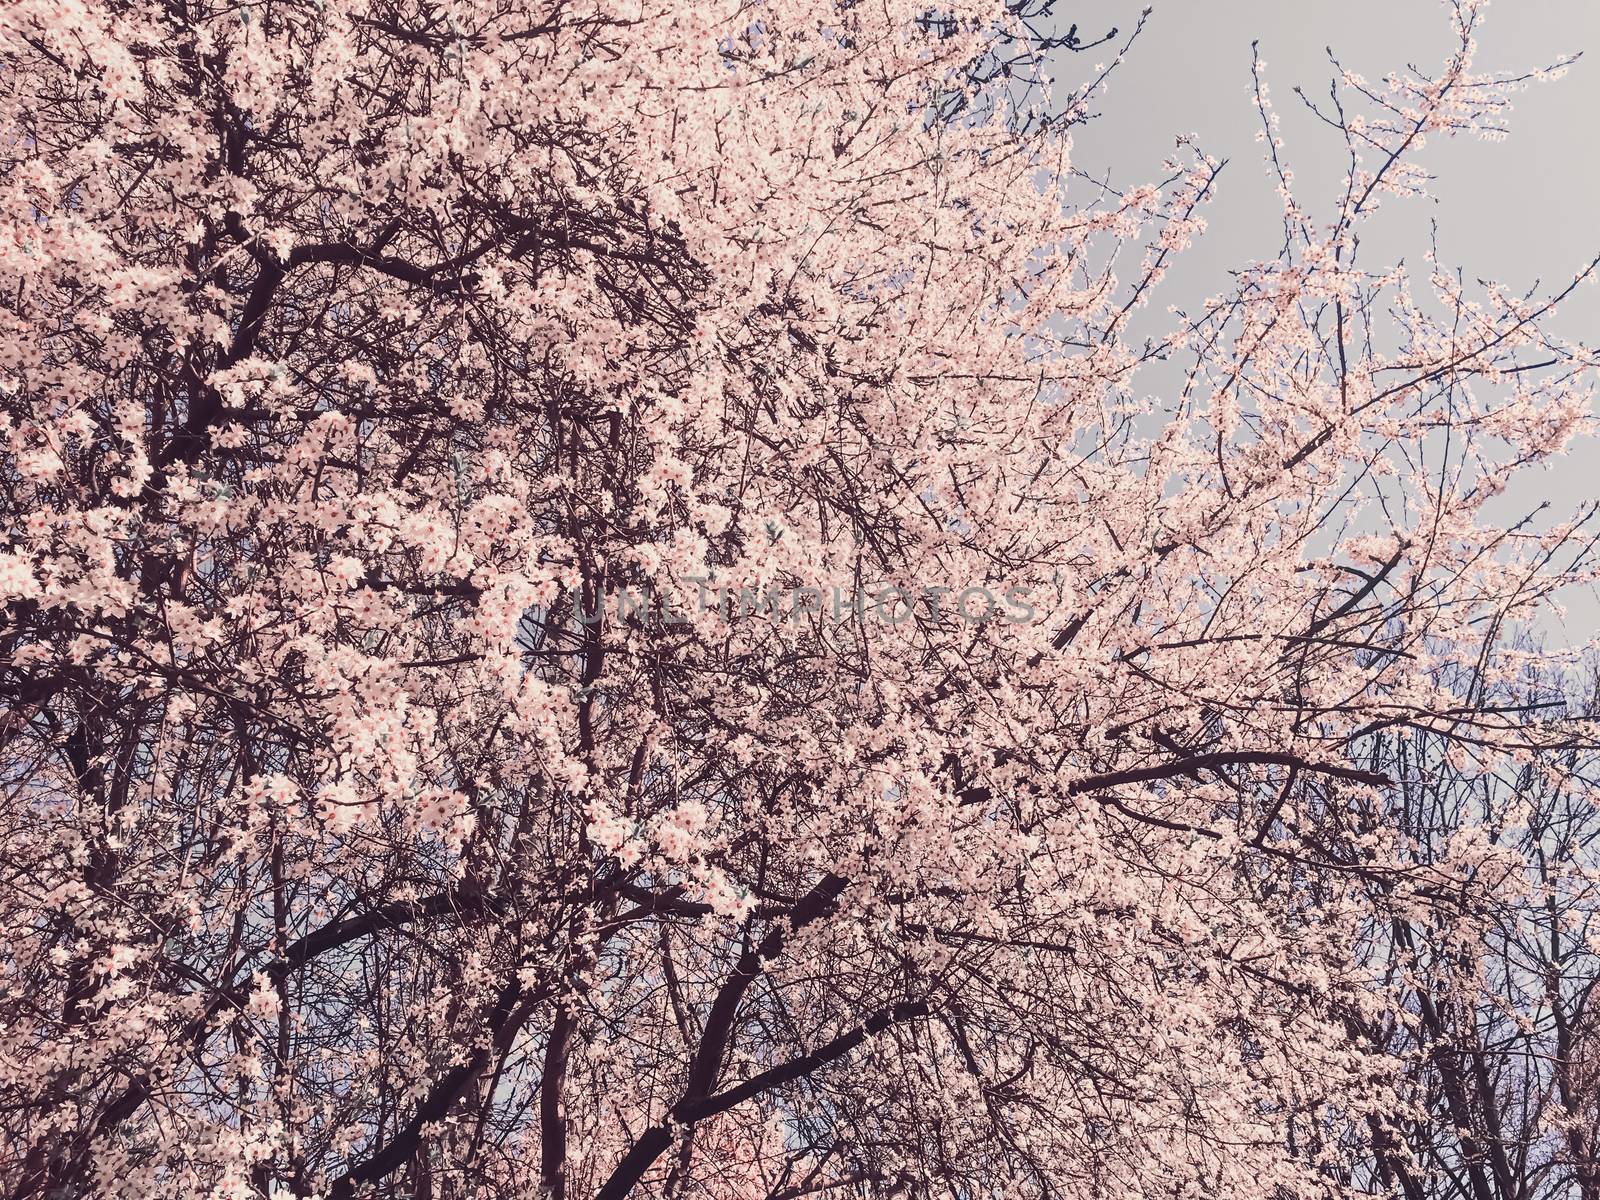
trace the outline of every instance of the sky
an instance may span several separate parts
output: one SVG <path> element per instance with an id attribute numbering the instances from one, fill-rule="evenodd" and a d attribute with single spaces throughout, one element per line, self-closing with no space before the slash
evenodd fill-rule
<path id="1" fill-rule="evenodd" d="M 1245 259 L 1274 256 L 1281 208 L 1254 137 L 1260 125 L 1250 90 L 1251 42 L 1257 40 L 1282 126 L 1287 155 L 1306 188 L 1302 202 L 1329 196 L 1343 167 L 1338 136 L 1315 120 L 1292 92 L 1298 84 L 1315 100 L 1325 100 L 1333 74 L 1328 47 L 1350 68 L 1373 79 L 1412 62 L 1430 73 L 1450 52 L 1452 38 L 1443 4 L 1424 0 L 1156 0 L 1143 33 L 1111 79 L 1100 118 L 1075 134 L 1075 167 L 1125 184 L 1154 179 L 1177 134 L 1193 133 L 1206 153 L 1228 160 L 1217 201 L 1208 212 L 1210 231 L 1175 282 L 1209 278 Z M 1470 138 L 1434 138 L 1421 158 L 1436 173 L 1436 200 L 1389 206 L 1395 235 L 1425 246 L 1431 219 L 1439 222 L 1442 257 L 1512 285 L 1570 278 L 1574 267 L 1600 250 L 1600 137 L 1600 0 L 1501 0 L 1489 6 L 1479 37 L 1479 68 L 1517 70 L 1542 66 L 1588 50 L 1563 79 L 1532 86 L 1517 98 L 1510 138 L 1497 143 Z M 1083 36 L 1118 26 L 1124 36 L 1135 26 L 1143 4 L 1103 0 L 1056 0 L 1061 19 L 1077 23 Z M 1593 344 L 1600 341 L 1600 288 L 1588 288 L 1560 322 L 1561 333 Z M 1065 84 L 1115 56 L 1105 45 L 1079 54 L 1062 53 L 1054 66 Z"/>
<path id="2" fill-rule="evenodd" d="M 1074 133 L 1073 167 L 1118 188 L 1155 181 L 1179 134 L 1192 134 L 1203 151 L 1228 162 L 1207 215 L 1208 231 L 1176 264 L 1165 283 L 1165 303 L 1187 308 L 1225 289 L 1228 269 L 1276 255 L 1282 238 L 1281 204 L 1255 135 L 1261 126 L 1251 89 L 1252 41 L 1258 44 L 1301 204 L 1318 217 L 1330 213 L 1344 167 L 1342 140 L 1308 111 L 1293 89 L 1324 102 L 1334 73 L 1329 47 L 1344 66 L 1372 80 L 1412 64 L 1434 75 L 1454 41 L 1445 4 L 1427 0 L 1154 0 L 1144 29 L 1113 74 L 1094 121 Z M 1495 143 L 1470 137 L 1432 138 L 1420 159 L 1435 176 L 1428 200 L 1389 201 L 1364 239 L 1363 260 L 1370 265 L 1402 258 L 1419 268 L 1436 222 L 1441 262 L 1523 292 L 1542 282 L 1560 290 L 1600 249 L 1600 0 L 1501 0 L 1489 6 L 1478 34 L 1478 69 L 1521 72 L 1582 54 L 1562 79 L 1532 85 L 1516 97 L 1509 138 Z M 1118 27 L 1115 43 L 1076 53 L 1060 51 L 1051 67 L 1063 91 L 1113 59 L 1146 6 L 1121 0 L 1055 0 L 1058 25 L 1077 24 L 1086 41 Z M 1531 474 L 1501 501 L 1520 514 L 1547 497 L 1561 507 L 1600 496 L 1600 439 L 1583 439 L 1550 471 Z M 1551 325 L 1555 334 L 1600 347 L 1600 284 L 1580 287 Z M 1576 646 L 1600 633 L 1600 595 L 1567 593 L 1568 620 L 1547 630 L 1556 641 Z"/>

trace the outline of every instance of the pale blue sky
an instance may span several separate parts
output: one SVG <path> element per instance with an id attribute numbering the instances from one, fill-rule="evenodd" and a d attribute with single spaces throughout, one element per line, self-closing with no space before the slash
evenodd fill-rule
<path id="1" fill-rule="evenodd" d="M 1156 0 L 1144 32 L 1114 75 L 1097 120 L 1076 133 L 1073 166 L 1120 187 L 1155 180 L 1179 133 L 1193 134 L 1205 152 L 1228 161 L 1216 200 L 1207 211 L 1208 232 L 1172 269 L 1163 302 L 1145 319 L 1159 320 L 1169 303 L 1187 307 L 1226 288 L 1228 268 L 1276 255 L 1281 241 L 1281 205 L 1254 135 L 1261 126 L 1250 90 L 1251 42 L 1258 41 L 1301 203 L 1316 215 L 1327 214 L 1345 165 L 1341 140 L 1306 111 L 1294 87 L 1322 102 L 1334 73 L 1327 47 L 1349 68 L 1372 80 L 1412 63 L 1432 75 L 1453 46 L 1445 5 L 1431 0 Z M 1540 281 L 1558 288 L 1600 251 L 1600 140 L 1593 131 L 1600 112 L 1600 0 L 1501 0 L 1489 7 L 1478 37 L 1480 70 L 1526 70 L 1586 51 L 1562 80 L 1532 85 L 1517 97 L 1509 139 L 1434 138 L 1421 159 L 1435 177 L 1433 200 L 1388 203 L 1364 237 L 1363 259 L 1370 267 L 1402 257 L 1419 266 L 1436 220 L 1442 261 L 1523 292 Z M 1600 443 L 1589 438 L 1552 470 L 1531 475 L 1503 501 L 1506 512 L 1525 512 L 1546 497 L 1562 508 L 1600 495 Z M 1058 17 L 1092 39 L 1116 25 L 1125 37 L 1146 5 L 1114 0 L 1057 0 Z M 1575 293 L 1552 327 L 1559 336 L 1600 347 L 1600 285 L 1590 283 Z M 1568 625 L 1547 630 L 1558 643 L 1582 644 L 1600 632 L 1600 596 L 1567 594 Z M 1116 51 L 1105 45 L 1077 55 L 1063 52 L 1053 67 L 1063 86 L 1081 80 Z"/>
<path id="2" fill-rule="evenodd" d="M 1315 122 L 1292 92 L 1296 84 L 1323 101 L 1333 72 L 1325 48 L 1331 45 L 1344 64 L 1372 79 L 1410 62 L 1433 71 L 1448 53 L 1452 40 L 1443 4 L 1428 0 L 1157 0 L 1142 37 L 1113 77 L 1101 119 L 1077 134 L 1075 166 L 1129 183 L 1151 178 L 1178 133 L 1194 133 L 1210 155 L 1229 159 L 1205 243 L 1192 252 L 1173 285 L 1215 278 L 1219 269 L 1276 252 L 1279 207 L 1273 183 L 1263 171 L 1250 83 L 1251 41 L 1257 39 L 1305 203 L 1329 195 L 1344 167 L 1336 135 Z M 1589 51 L 1562 80 L 1532 86 L 1517 98 L 1511 138 L 1495 144 L 1467 138 L 1434 138 L 1422 158 L 1436 174 L 1439 203 L 1395 204 L 1385 218 L 1395 246 L 1425 246 L 1430 219 L 1439 219 L 1443 257 L 1513 285 L 1570 278 L 1572 267 L 1600 250 L 1600 142 L 1593 129 L 1600 112 L 1600 0 L 1502 0 L 1489 6 L 1480 36 L 1480 68 L 1513 70 L 1545 65 L 1573 52 Z M 1115 0 L 1056 0 L 1061 14 L 1088 35 L 1115 26 L 1130 32 L 1143 5 Z M 1600 341 L 1600 287 L 1586 291 L 1561 321 L 1561 333 L 1592 343 Z M 1113 55 L 1104 46 L 1057 62 L 1062 81 L 1073 80 Z"/>

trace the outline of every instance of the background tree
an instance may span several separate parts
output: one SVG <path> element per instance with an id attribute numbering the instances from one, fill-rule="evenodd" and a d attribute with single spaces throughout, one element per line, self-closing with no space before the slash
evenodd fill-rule
<path id="1" fill-rule="evenodd" d="M 513 1197 L 1324 1195 L 1402 1178 L 1387 1143 L 1441 1112 L 1424 1068 L 1483 1001 L 1469 993 L 1433 1029 L 1406 1023 L 1422 990 L 1385 976 L 1397 920 L 1450 932 L 1428 968 L 1498 948 L 1482 920 L 1535 870 L 1471 805 L 1426 856 L 1381 808 L 1432 794 L 1394 738 L 1469 746 L 1479 765 L 1585 748 L 1585 724 L 1468 721 L 1521 667 L 1492 646 L 1563 583 L 1590 578 L 1591 510 L 1507 525 L 1484 510 L 1519 469 L 1559 451 L 1586 418 L 1588 356 L 1542 330 L 1555 301 L 1357 262 L 1359 232 L 1381 198 L 1415 194 L 1425 135 L 1497 129 L 1516 80 L 1472 71 L 1473 3 L 1449 5 L 1454 40 L 1437 74 L 1344 80 L 1336 115 L 1350 178 L 1322 220 L 1300 208 L 1259 93 L 1285 201 L 1285 245 L 1161 342 L 1131 348 L 1126 325 L 1194 234 L 1220 164 L 1184 146 L 1159 183 L 1082 204 L 1067 181 L 1075 96 L 1044 123 L 1006 72 L 1027 10 L 776 0 L 763 6 L 293 1 L 233 7 L 113 0 L 82 6 L 19 0 L 0 14 L 5 229 L 0 307 L 6 530 L 0 854 L 0 1175 L 13 1195 Z M 1135 372 L 1157 355 L 1185 367 L 1182 387 L 1147 398 Z M 1588 1048 L 1566 1058 L 1580 1139 Z"/>
<path id="2" fill-rule="evenodd" d="M 1572 713 L 1589 722 L 1595 717 L 1594 680 L 1553 675 L 1532 647 L 1522 646 L 1522 677 L 1491 689 L 1466 687 L 1479 701 L 1462 719 L 1476 729 L 1516 730 L 1524 746 L 1508 760 L 1481 757 L 1470 737 L 1374 735 L 1365 748 L 1398 782 L 1372 816 L 1399 829 L 1419 866 L 1453 859 L 1465 880 L 1488 873 L 1496 879 L 1481 902 L 1390 913 L 1387 926 L 1374 925 L 1371 943 L 1385 985 L 1398 1003 L 1376 1018 L 1351 1014 L 1352 1033 L 1407 1062 L 1401 1108 L 1369 1123 L 1376 1182 L 1407 1197 L 1460 1197 L 1465 1200 L 1596 1195 L 1600 1168 L 1594 1066 L 1596 956 L 1594 746 L 1588 739 L 1554 751 L 1541 744 L 1541 728 Z M 1459 848 L 1468 838 L 1478 843 L 1471 866 Z"/>

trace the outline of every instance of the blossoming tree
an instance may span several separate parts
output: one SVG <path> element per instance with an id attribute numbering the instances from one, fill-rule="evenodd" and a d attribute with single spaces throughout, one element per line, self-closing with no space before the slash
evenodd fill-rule
<path id="1" fill-rule="evenodd" d="M 1528 880 L 1524 859 L 1467 804 L 1433 853 L 1381 813 L 1432 759 L 1393 748 L 1424 737 L 1468 772 L 1529 760 L 1570 792 L 1584 727 L 1491 702 L 1521 666 L 1497 641 L 1590 567 L 1591 510 L 1503 522 L 1486 505 L 1583 426 L 1590 358 L 1547 332 L 1547 314 L 1589 271 L 1538 297 L 1365 260 L 1359 236 L 1378 208 L 1421 191 L 1425 138 L 1499 130 L 1515 79 L 1474 72 L 1475 1 L 1447 5 L 1439 70 L 1370 82 L 1346 73 L 1324 115 L 1349 170 L 1338 196 L 1302 207 L 1259 84 L 1267 146 L 1284 195 L 1283 249 L 1153 341 L 1127 330 L 1201 223 L 1220 165 L 1186 145 L 1149 187 L 1090 193 L 1069 174 L 1070 130 L 1097 86 L 1036 106 L 1045 15 L 1021 4 L 574 0 L 12 0 L 0 14 L 0 465 L 6 544 L 0 555 L 0 1185 L 18 1197 L 795 1198 L 805 1196 L 1329 1196 L 1418 1178 L 1402 1151 L 1421 1039 L 1381 1035 L 1413 1019 L 1419 977 L 1384 974 L 1396 921 L 1454 929 Z M 1160 358 L 1175 385 L 1149 397 L 1140 369 Z"/>

